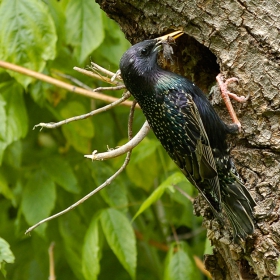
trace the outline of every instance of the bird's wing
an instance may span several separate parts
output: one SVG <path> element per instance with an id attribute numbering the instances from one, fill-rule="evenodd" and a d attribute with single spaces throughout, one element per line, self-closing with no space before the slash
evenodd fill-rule
<path id="1" fill-rule="evenodd" d="M 173 154 L 174 160 L 188 178 L 204 193 L 206 193 L 200 189 L 199 182 L 204 182 L 206 179 L 211 188 L 215 199 L 220 205 L 220 189 L 216 166 L 211 147 L 198 110 L 190 94 L 186 93 L 183 89 L 179 90 L 178 89 L 170 90 L 167 98 L 175 105 L 180 114 L 181 122 L 183 121 L 184 125 L 183 127 L 184 131 L 184 151 L 173 150 Z"/>

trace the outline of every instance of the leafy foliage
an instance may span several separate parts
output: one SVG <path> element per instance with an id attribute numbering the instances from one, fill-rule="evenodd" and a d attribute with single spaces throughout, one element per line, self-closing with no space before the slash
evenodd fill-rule
<path id="1" fill-rule="evenodd" d="M 4 239 L 0 238 L 0 270 L 3 274 L 4 276 L 6 275 L 5 264 L 8 263 L 13 263 L 14 261 L 14 256 L 10 249 L 10 247 L 9 245 Z"/>
<path id="2" fill-rule="evenodd" d="M 178 245 L 177 244 L 173 244 L 170 248 L 170 249 L 166 258 L 166 262 L 164 274 L 164 280 L 180 280 L 197 279 L 199 276 L 197 272 L 194 261 L 191 256 L 191 252 L 187 245 L 183 243 Z"/>
<path id="3" fill-rule="evenodd" d="M 55 58 L 57 37 L 54 22 L 48 11 L 48 7 L 41 1 L 31 1 L 25 0 L 21 1 L 15 0 L 3 0 L 1 4 L 0 13 L 0 23 L 2 31 L 0 33 L 0 55 L 1 59 L 39 71 L 43 70 L 47 61 Z M 31 78 L 23 76 L 13 72 L 9 72 L 11 76 L 15 77 L 17 81 L 26 87 L 31 82 Z"/>
<path id="4" fill-rule="evenodd" d="M 105 103 L 74 94 L 18 73 L 0 69 L 0 224 L 0 279 L 7 274 L 8 279 L 18 280 L 47 279 L 49 271 L 48 247 L 54 241 L 55 272 L 57 279 L 78 279 L 82 280 L 105 279 L 202 279 L 193 260 L 193 255 L 203 256 L 206 234 L 201 228 L 201 219 L 193 215 L 191 202 L 176 189 L 180 190 L 192 196 L 196 194 L 192 186 L 177 169 L 152 134 L 133 150 L 131 162 L 125 171 L 107 187 L 71 212 L 37 228 L 29 237 L 24 235 L 25 230 L 38 221 L 66 208 L 101 184 L 121 166 L 123 157 L 104 162 L 91 162 L 82 157 L 96 149 L 102 151 L 127 142 L 126 126 L 129 109 L 121 106 L 99 115 L 52 130 L 32 130 L 35 124 L 42 122 L 54 122 L 91 111 Z M 113 71 L 117 70 L 120 57 L 129 46 L 118 26 L 105 15 L 94 1 L 78 0 L 1 0 L 0 5 L 0 59 L 61 79 L 58 74 L 63 73 L 78 79 L 92 88 L 105 85 L 97 80 L 92 80 L 72 70 L 74 66 L 84 67 L 90 63 L 90 59 Z M 134 130 L 138 130 L 145 119 L 139 110 L 135 115 Z M 179 238 L 187 233 L 190 238 L 177 244 L 171 241 L 175 229 Z M 122 93 L 108 93 L 120 97 Z M 207 253 L 211 246 L 207 243 Z"/>

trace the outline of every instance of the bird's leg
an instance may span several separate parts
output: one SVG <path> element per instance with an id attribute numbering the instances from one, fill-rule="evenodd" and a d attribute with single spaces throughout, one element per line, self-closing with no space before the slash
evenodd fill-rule
<path id="1" fill-rule="evenodd" d="M 242 96 L 240 97 L 233 93 L 229 92 L 229 91 L 227 88 L 228 84 L 232 83 L 233 82 L 238 82 L 238 80 L 237 78 L 233 78 L 227 79 L 224 83 L 223 79 L 222 74 L 219 74 L 216 78 L 217 81 L 219 85 L 221 92 L 221 94 L 226 106 L 232 119 L 234 124 L 236 124 L 238 127 L 239 133 L 241 130 L 241 125 L 238 119 L 231 103 L 230 98 L 242 103 L 246 102 L 248 100 L 249 96 L 247 97 Z"/>

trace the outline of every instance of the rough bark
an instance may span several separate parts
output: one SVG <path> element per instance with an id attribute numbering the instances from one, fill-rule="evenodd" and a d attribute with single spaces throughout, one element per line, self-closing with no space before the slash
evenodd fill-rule
<path id="1" fill-rule="evenodd" d="M 253 237 L 248 239 L 244 244 L 236 245 L 231 242 L 230 234 L 207 216 L 206 206 L 200 198 L 196 200 L 195 211 L 204 217 L 204 223 L 208 230 L 208 235 L 216 249 L 213 255 L 205 257 L 205 265 L 215 279 L 278 279 L 275 273 L 276 262 L 280 253 L 279 187 L 280 175 L 280 34 L 280 2 L 276 0 L 265 1 L 261 0 L 204 0 L 200 1 L 190 0 L 158 0 L 97 0 L 103 10 L 113 19 L 118 22 L 129 41 L 133 44 L 148 38 L 153 38 L 174 30 L 183 29 L 186 34 L 179 39 L 175 50 L 176 62 L 172 70 L 189 78 L 198 84 L 205 92 L 209 91 L 210 86 L 214 84 L 217 73 L 222 72 L 227 78 L 235 76 L 239 78 L 239 83 L 232 88 L 239 95 L 250 95 L 249 101 L 244 104 L 233 103 L 242 125 L 242 133 L 229 139 L 234 146 L 231 153 L 240 173 L 258 204 L 255 210 L 258 225 Z M 213 101 L 217 110 L 224 120 L 229 121 L 224 105 L 214 93 Z"/>

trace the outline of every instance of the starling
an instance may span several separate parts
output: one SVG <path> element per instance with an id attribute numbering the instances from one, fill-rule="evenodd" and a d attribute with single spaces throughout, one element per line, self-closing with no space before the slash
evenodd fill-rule
<path id="1" fill-rule="evenodd" d="M 226 125 L 217 114 L 204 93 L 194 84 L 184 77 L 163 69 L 157 64 L 157 54 L 163 48 L 167 38 L 171 36 L 175 39 L 184 33 L 179 31 L 156 39 L 146 40 L 132 46 L 122 57 L 120 63 L 121 76 L 127 88 L 137 101 L 155 135 L 170 156 L 186 177 L 200 192 L 211 208 L 216 218 L 223 222 L 223 209 L 231 224 L 235 240 L 244 239 L 254 231 L 253 208 L 256 204 L 240 178 L 229 155 L 229 149 L 226 142 L 226 134 L 234 132 L 238 129 L 237 125 Z"/>

